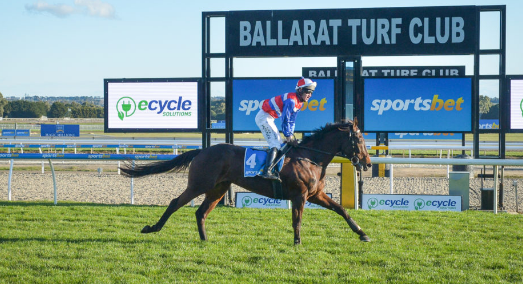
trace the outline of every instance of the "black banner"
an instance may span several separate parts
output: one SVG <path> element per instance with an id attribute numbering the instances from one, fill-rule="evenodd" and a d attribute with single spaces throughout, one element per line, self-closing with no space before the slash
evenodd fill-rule
<path id="1" fill-rule="evenodd" d="M 227 44 L 226 51 L 230 56 L 241 57 L 290 56 L 385 55 L 410 55 L 423 54 L 438 55 L 471 54 L 475 52 L 476 36 L 476 6 L 450 6 L 444 7 L 373 8 L 357 9 L 344 9 L 241 11 L 232 11 L 228 13 L 226 23 Z"/>
<path id="2" fill-rule="evenodd" d="M 362 77 L 377 77 L 381 78 L 392 77 L 460 77 L 465 77 L 465 66 L 385 66 L 387 67 L 379 66 L 374 67 L 362 67 Z M 337 67 L 302 67 L 302 76 L 308 78 L 333 78 L 337 77 Z"/>

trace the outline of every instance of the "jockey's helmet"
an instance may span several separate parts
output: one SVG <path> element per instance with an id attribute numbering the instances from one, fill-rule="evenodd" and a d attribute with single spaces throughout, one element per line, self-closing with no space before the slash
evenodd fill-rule
<path id="1" fill-rule="evenodd" d="M 314 91 L 317 85 L 317 82 L 313 82 L 311 79 L 302 77 L 297 83 L 296 88 L 294 89 L 298 90 L 301 89 L 305 89 Z"/>

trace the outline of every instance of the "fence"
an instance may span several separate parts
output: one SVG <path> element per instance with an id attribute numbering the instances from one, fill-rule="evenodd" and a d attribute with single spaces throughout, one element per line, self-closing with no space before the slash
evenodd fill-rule
<path id="1" fill-rule="evenodd" d="M 0 154 L 0 159 L 11 160 L 8 183 L 8 192 L 9 200 L 11 200 L 11 180 L 13 169 L 14 159 L 36 160 L 49 160 L 53 177 L 54 191 L 54 202 L 57 203 L 56 196 L 56 183 L 54 169 L 51 160 L 55 159 L 60 160 L 115 160 L 119 161 L 124 160 L 168 160 L 176 157 L 175 152 L 171 155 L 137 154 L 77 154 L 57 153 L 8 153 Z M 393 164 L 420 164 L 443 165 L 484 165 L 493 166 L 495 172 L 494 176 L 495 180 L 494 197 L 494 212 L 497 213 L 497 172 L 499 166 L 518 166 L 523 167 L 523 160 L 495 159 L 474 159 L 426 158 L 391 158 L 371 157 L 372 164 L 391 164 L 390 174 L 391 186 L 391 194 L 393 191 Z M 15 148 L 21 148 L 23 152 L 23 147 L 43 149 L 52 147 L 64 149 L 67 148 L 101 148 L 105 147 L 118 149 L 122 148 L 171 149 L 194 149 L 202 147 L 195 145 L 133 145 L 118 143 L 120 144 L 85 144 L 81 145 L 75 144 L 33 144 L 29 145 L 21 144 L 0 144 L 0 147 Z M 335 163 L 344 163 L 349 161 L 343 158 L 335 157 L 332 162 Z M 133 179 L 131 179 L 131 204 L 134 204 L 133 195 Z M 522 146 L 513 146 L 514 148 L 518 149 Z M 442 146 L 437 145 L 439 150 Z M 454 146 L 457 147 L 468 147 L 466 146 Z M 419 147 L 418 144 L 413 147 Z M 425 150 L 430 147 L 424 147 Z"/>
<path id="2" fill-rule="evenodd" d="M 443 165 L 474 165 L 493 166 L 494 190 L 493 195 L 494 193 L 493 207 L 494 213 L 497 213 L 497 206 L 498 202 L 497 198 L 498 184 L 498 167 L 503 166 L 514 166 L 523 167 L 523 160 L 519 159 L 459 159 L 437 158 L 411 158 L 407 159 L 403 158 L 395 158 L 373 157 L 371 158 L 372 164 L 390 164 L 391 166 L 390 174 L 391 190 L 391 195 L 393 192 L 393 164 L 408 164 Z M 336 158 L 332 161 L 335 162 Z"/>

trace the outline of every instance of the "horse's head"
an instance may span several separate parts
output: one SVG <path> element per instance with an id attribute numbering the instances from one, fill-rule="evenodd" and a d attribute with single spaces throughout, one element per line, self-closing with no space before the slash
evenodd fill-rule
<path id="1" fill-rule="evenodd" d="M 363 136 L 357 125 L 358 125 L 358 121 L 356 117 L 352 124 L 348 123 L 343 126 L 338 128 L 339 130 L 348 134 L 348 139 L 343 139 L 344 141 L 342 144 L 341 151 L 345 156 L 349 158 L 359 172 L 362 168 L 365 172 L 372 166 L 369 153 L 368 153 Z"/>

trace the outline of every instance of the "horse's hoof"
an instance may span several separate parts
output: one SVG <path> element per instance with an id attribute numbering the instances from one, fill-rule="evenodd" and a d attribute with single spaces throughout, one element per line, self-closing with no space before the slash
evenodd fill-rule
<path id="1" fill-rule="evenodd" d="M 294 245 L 301 245 L 301 240 L 295 240 L 294 243 Z"/>
<path id="2" fill-rule="evenodd" d="M 366 242 L 370 242 L 371 240 L 367 235 L 363 235 L 361 236 L 360 237 L 360 241 Z"/>
<path id="3" fill-rule="evenodd" d="M 150 233 L 151 231 L 151 227 L 148 225 L 146 225 L 141 231 L 141 233 Z"/>

